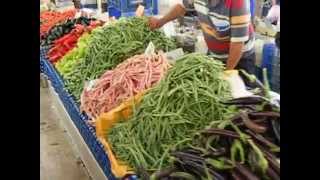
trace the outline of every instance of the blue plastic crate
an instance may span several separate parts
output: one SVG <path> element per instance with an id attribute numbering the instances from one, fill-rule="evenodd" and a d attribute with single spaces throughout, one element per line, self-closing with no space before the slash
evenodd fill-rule
<path id="1" fill-rule="evenodd" d="M 117 19 L 121 17 L 128 17 L 135 16 L 135 11 L 129 12 L 122 12 L 117 9 L 117 8 L 110 6 L 108 8 L 108 12 L 110 17 L 115 17 Z M 150 16 L 154 14 L 152 11 L 152 9 L 145 9 L 144 12 L 145 15 Z"/>
<path id="2" fill-rule="evenodd" d="M 42 59 L 40 57 L 40 73 L 44 73 L 44 63 Z"/>
<path id="3" fill-rule="evenodd" d="M 266 43 L 268 44 L 264 44 L 263 49 L 262 58 L 261 69 L 266 68 L 267 70 L 268 79 L 271 79 L 272 77 L 273 60 L 274 59 L 276 46 L 274 43 Z"/>
<path id="4" fill-rule="evenodd" d="M 70 95 L 65 89 L 59 93 L 59 95 L 68 113 L 87 145 L 100 166 L 105 174 L 108 178 L 109 179 L 116 179 L 113 175 L 111 171 L 110 163 L 107 155 L 102 144 L 99 142 L 96 136 L 94 128 L 87 124 L 87 119 L 83 119 L 84 116 L 80 112 L 79 106 L 78 105 L 74 99 L 72 95 Z"/>
<path id="5" fill-rule="evenodd" d="M 270 87 L 271 90 L 275 92 L 280 93 L 280 75 L 278 76 L 274 74 L 272 78 L 273 79 L 268 79 Z M 258 79 L 259 80 L 262 82 L 264 82 L 263 79 L 263 69 L 260 67 L 256 66 L 255 68 L 256 72 L 255 70 L 255 75 Z"/>
<path id="6" fill-rule="evenodd" d="M 158 14 L 158 1 L 156 0 L 139 0 L 141 1 L 134 0 L 136 1 L 130 0 L 110 0 L 108 3 L 108 8 L 109 16 L 113 16 L 117 18 L 121 17 L 122 15 L 123 17 L 134 16 L 135 14 L 135 12 L 139 4 L 142 4 L 145 8 L 145 15 L 154 15 Z"/>
<path id="7" fill-rule="evenodd" d="M 61 77 L 55 69 L 52 64 L 45 59 L 42 60 L 43 68 L 43 73 L 47 75 L 55 91 L 58 93 L 61 91 L 62 91 L 64 82 L 63 81 Z"/>
<path id="8" fill-rule="evenodd" d="M 272 65 L 272 69 L 271 86 L 272 90 L 278 93 L 280 93 L 280 50 L 277 48 L 276 47 L 275 54 Z"/>
<path id="9" fill-rule="evenodd" d="M 142 5 L 147 9 L 151 8 L 157 11 L 154 13 L 157 14 L 158 6 L 158 1 L 156 0 L 109 0 L 108 3 L 109 4 L 115 7 L 123 12 L 130 12 L 135 11 L 138 6 L 138 5 Z"/>
<path id="10" fill-rule="evenodd" d="M 46 59 L 46 57 L 47 53 L 50 48 L 50 46 L 40 46 L 40 59 Z"/>
<path id="11" fill-rule="evenodd" d="M 87 123 L 89 117 L 85 114 L 80 112 L 79 104 L 78 104 L 73 96 L 67 90 L 64 85 L 63 80 L 52 64 L 45 59 L 39 59 L 43 67 L 42 68 L 43 73 L 47 75 L 52 85 L 57 93 L 63 104 L 67 112 L 90 150 L 103 171 L 108 179 L 112 180 L 116 180 L 115 176 L 112 173 L 111 169 L 110 162 L 102 144 L 98 140 L 95 132 L 95 128 L 91 126 Z M 131 176 L 129 179 L 135 180 L 137 176 Z"/>

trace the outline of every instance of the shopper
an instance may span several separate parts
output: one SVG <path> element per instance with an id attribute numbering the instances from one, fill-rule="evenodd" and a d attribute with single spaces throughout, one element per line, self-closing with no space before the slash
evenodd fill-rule
<path id="1" fill-rule="evenodd" d="M 80 0 L 72 0 L 74 4 L 74 7 L 77 9 L 81 9 L 81 5 Z"/>
<path id="2" fill-rule="evenodd" d="M 206 1 L 202 0 L 195 0 L 193 3 L 196 11 L 197 11 L 203 33 L 209 50 L 213 57 L 226 63 L 227 70 L 238 69 L 243 69 L 251 74 L 255 74 L 255 64 L 254 41 L 254 32 L 250 17 L 250 4 L 249 0 L 210 0 Z M 160 28 L 161 27 L 168 22 L 173 20 L 185 14 L 185 9 L 182 3 L 177 3 L 166 15 L 159 19 L 152 16 L 149 20 L 149 24 L 152 29 Z M 250 83 L 246 82 L 249 87 Z"/>

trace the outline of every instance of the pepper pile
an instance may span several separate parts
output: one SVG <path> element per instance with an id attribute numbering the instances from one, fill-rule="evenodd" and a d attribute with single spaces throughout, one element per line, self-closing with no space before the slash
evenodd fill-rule
<path id="1" fill-rule="evenodd" d="M 110 25 L 95 29 L 92 33 L 92 38 L 85 52 L 84 58 L 81 59 L 75 66 L 73 72 L 64 77 L 66 82 L 66 87 L 71 94 L 74 95 L 75 98 L 79 103 L 81 94 L 83 90 L 85 82 L 98 78 L 107 70 L 113 69 L 120 63 L 124 61 L 124 60 L 137 54 L 141 54 L 145 49 L 150 41 L 152 41 L 157 50 L 163 50 L 165 51 L 174 49 L 175 45 L 174 41 L 166 37 L 165 34 L 158 31 L 152 31 L 147 24 L 147 18 L 132 17 L 119 20 Z"/>
<path id="2" fill-rule="evenodd" d="M 162 79 L 158 85 L 148 91 L 144 96 L 140 105 L 133 115 L 128 121 L 116 125 L 110 131 L 107 137 L 117 157 L 122 161 L 127 163 L 131 168 L 143 167 L 149 170 L 162 168 L 169 164 L 169 150 L 178 146 L 187 144 L 191 139 L 193 135 L 204 128 L 212 122 L 224 120 L 228 116 L 233 113 L 233 109 L 227 107 L 220 102 L 230 98 L 230 90 L 228 84 L 222 77 L 224 66 L 221 62 L 210 58 L 210 57 L 198 54 L 189 54 L 176 61 L 175 65 L 168 70 L 166 77 Z"/>
<path id="3" fill-rule="evenodd" d="M 164 75 L 169 67 L 169 64 L 163 52 L 158 53 L 160 54 L 143 55 L 145 54 L 133 56 L 117 66 L 115 69 L 107 71 L 103 74 L 89 90 L 85 89 L 82 93 L 81 100 L 81 107 L 91 119 L 94 119 L 102 113 L 107 112 L 113 108 L 119 105 L 124 100 L 137 94 L 138 93 L 151 87 L 159 81 Z"/>
<path id="4" fill-rule="evenodd" d="M 254 180 L 265 179 L 280 180 L 280 164 L 278 160 L 280 156 L 280 151 L 279 142 L 275 139 L 275 135 L 272 129 L 271 122 L 280 120 L 280 115 L 274 107 L 262 98 L 256 97 L 249 97 L 231 100 L 228 104 L 233 105 L 243 105 L 240 110 L 234 117 L 220 125 L 220 128 L 210 128 L 200 131 L 198 135 L 194 137 L 193 141 L 188 147 L 171 151 L 170 155 L 173 161 L 171 166 L 152 174 L 151 179 L 172 179 L 179 178 L 200 179 L 235 180 Z M 138 173 L 145 178 L 149 178 L 148 173 L 141 168 Z"/>
<path id="5" fill-rule="evenodd" d="M 80 61 L 81 61 L 84 56 L 85 52 L 87 49 L 88 43 L 89 43 L 92 36 L 91 36 L 90 32 L 86 32 L 79 38 L 75 48 L 70 51 L 64 56 L 63 56 L 61 60 L 56 63 L 55 66 L 57 70 L 62 76 L 65 80 L 69 75 L 69 74 L 73 72 L 75 68 L 74 68 L 76 64 Z M 91 31 L 95 31 L 95 29 Z M 98 26 L 97 29 L 99 28 Z"/>
<path id="6" fill-rule="evenodd" d="M 40 38 L 44 37 L 47 32 L 55 25 L 59 23 L 64 22 L 65 20 L 74 18 L 76 11 L 75 9 L 71 9 L 63 12 L 49 11 L 44 11 L 40 13 Z"/>
<path id="7" fill-rule="evenodd" d="M 75 47 L 76 44 L 79 37 L 85 32 L 90 31 L 97 26 L 100 25 L 99 21 L 91 21 L 90 25 L 86 27 L 85 26 L 80 24 L 76 24 L 74 29 L 68 34 L 67 34 L 60 38 L 54 41 L 53 47 L 48 51 L 48 58 L 50 62 L 54 64 L 59 60 L 68 52 Z"/>
<path id="8" fill-rule="evenodd" d="M 74 29 L 76 24 L 80 24 L 86 26 L 90 25 L 90 23 L 92 19 L 84 17 L 80 17 L 76 19 L 69 19 L 63 23 L 57 24 L 50 29 L 46 34 L 41 41 L 41 46 L 49 46 L 53 44 L 55 40 L 56 40 L 69 33 Z"/>

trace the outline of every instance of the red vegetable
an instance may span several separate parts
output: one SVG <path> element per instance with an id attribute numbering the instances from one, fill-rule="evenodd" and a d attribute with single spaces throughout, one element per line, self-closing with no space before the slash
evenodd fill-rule
<path id="1" fill-rule="evenodd" d="M 54 43 L 52 47 L 48 52 L 47 56 L 50 62 L 54 64 L 62 58 L 62 57 L 76 46 L 77 41 L 82 34 L 86 32 L 90 32 L 92 29 L 98 25 L 100 25 L 100 23 L 94 23 L 92 27 L 91 25 L 87 27 L 86 27 L 80 24 L 76 24 L 74 29 L 68 34 L 67 34 L 60 38 L 54 41 Z"/>
<path id="2" fill-rule="evenodd" d="M 71 9 L 63 12 L 49 11 L 45 11 L 40 14 L 40 19 L 41 23 L 40 28 L 40 37 L 44 36 L 52 27 L 58 23 L 60 23 L 68 19 L 70 19 L 74 18 L 76 11 L 75 9 Z"/>
<path id="3" fill-rule="evenodd" d="M 94 119 L 102 113 L 107 112 L 121 103 L 128 98 L 133 96 L 140 92 L 149 88 L 156 84 L 166 72 L 169 67 L 169 64 L 163 52 L 158 54 L 153 54 L 152 56 L 142 55 L 137 55 L 130 58 L 118 65 L 115 69 L 107 71 L 99 78 L 91 90 L 86 89 L 82 92 L 81 99 L 81 109 L 84 110 L 91 119 Z"/>

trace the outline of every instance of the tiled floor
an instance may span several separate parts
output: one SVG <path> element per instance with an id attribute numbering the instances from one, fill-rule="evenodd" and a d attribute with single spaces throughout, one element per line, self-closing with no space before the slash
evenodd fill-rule
<path id="1" fill-rule="evenodd" d="M 59 116 L 52 105 L 52 101 L 49 95 L 48 89 L 41 88 L 40 91 L 40 143 L 40 172 L 41 180 L 91 180 L 82 162 L 74 150 L 69 137 L 66 132 L 59 123 Z"/>

